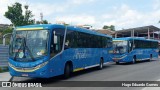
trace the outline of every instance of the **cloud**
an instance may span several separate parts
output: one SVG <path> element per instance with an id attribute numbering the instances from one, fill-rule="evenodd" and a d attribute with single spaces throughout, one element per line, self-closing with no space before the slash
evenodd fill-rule
<path id="1" fill-rule="evenodd" d="M 10 6 L 16 2 L 21 2 L 19 3 L 25 4 L 24 0 L 0 0 L 0 24 L 11 24 L 11 21 L 6 18 L 5 17 L 4 15 L 7 10 L 8 10 L 8 6 Z"/>
<path id="2" fill-rule="evenodd" d="M 123 4 L 119 7 L 114 8 L 116 7 L 114 7 L 112 12 L 110 14 L 106 14 L 102 15 L 102 19 L 103 17 L 104 21 L 102 21 L 103 25 L 115 25 L 116 27 L 116 29 L 129 28 L 143 26 L 149 25 L 153 25 L 159 22 L 157 21 L 160 20 L 159 15 L 160 17 L 160 10 L 157 10 L 150 12 L 143 13 L 138 11 L 139 10 L 135 10 L 124 4 Z"/>
<path id="3" fill-rule="evenodd" d="M 65 12 L 65 11 L 68 6 L 66 5 L 62 5 L 64 4 L 60 5 L 48 3 L 42 3 L 44 4 L 40 3 L 35 3 L 37 4 L 30 4 L 30 9 L 32 12 L 34 16 L 35 14 L 34 18 L 37 20 L 40 20 L 40 13 L 43 13 L 44 19 L 46 17 L 55 15 L 57 13 Z M 50 20 L 49 18 L 48 20 Z"/>
<path id="4" fill-rule="evenodd" d="M 43 13 L 44 18 L 48 17 L 47 18 L 47 20 L 50 22 L 52 22 L 51 17 L 53 18 L 53 15 L 56 15 L 58 12 L 58 14 L 62 13 L 67 12 L 67 10 L 74 7 L 78 7 L 78 6 L 83 4 L 86 3 L 90 3 L 95 1 L 97 0 L 67 0 L 66 2 L 54 3 L 47 3 L 49 2 L 43 3 L 39 2 L 35 3 L 30 3 L 33 1 L 19 0 L 0 0 L 0 10 L 1 8 L 0 13 L 1 13 L 0 16 L 1 20 L 0 18 L 0 23 L 11 23 L 8 19 L 3 16 L 3 15 L 5 12 L 6 10 L 7 12 L 7 6 L 9 6 L 15 3 L 15 2 L 19 2 L 23 5 L 28 4 L 29 6 L 29 10 L 31 10 L 34 16 L 33 18 L 37 20 L 40 20 L 40 13 Z"/>
<path id="5" fill-rule="evenodd" d="M 160 0 L 153 0 L 154 4 L 153 2 L 153 9 L 156 10 L 160 8 Z"/>
<path id="6" fill-rule="evenodd" d="M 54 23 L 57 21 L 64 21 L 68 23 L 74 24 L 89 24 L 96 28 L 102 28 L 104 24 L 105 25 L 115 25 L 116 27 L 116 29 L 129 28 L 142 26 L 149 25 L 153 25 L 157 24 L 160 19 L 160 9 L 159 11 L 160 5 L 160 0 L 153 0 L 153 2 L 151 5 L 153 9 L 151 9 L 151 11 L 144 12 L 137 10 L 139 9 L 134 9 L 127 5 L 122 3 L 121 5 L 115 6 L 110 6 L 112 7 L 111 10 L 106 13 L 97 13 L 96 12 L 97 11 L 92 9 L 92 10 L 95 14 L 88 12 L 82 12 L 81 7 L 85 4 L 91 4 L 96 5 L 96 3 L 95 2 L 99 0 L 67 0 L 63 2 L 48 3 L 48 2 L 43 3 L 39 2 L 35 3 L 31 3 L 34 1 L 28 0 L 26 3 L 26 0 L 0 0 L 0 23 L 11 23 L 8 19 L 3 16 L 5 11 L 7 11 L 7 6 L 15 3 L 16 1 L 22 3 L 22 5 L 28 4 L 29 6 L 29 8 L 35 16 L 33 17 L 37 20 L 40 20 L 40 13 L 43 13 L 44 17 L 45 20 L 46 18 L 49 22 Z M 101 8 L 102 12 L 104 12 L 105 9 Z M 78 14 L 80 12 L 83 14 Z M 75 10 L 79 10 L 81 11 L 76 11 Z M 74 12 L 72 11 L 73 10 L 74 10 Z"/>
<path id="7" fill-rule="evenodd" d="M 69 4 L 78 4 L 81 5 L 79 4 L 90 3 L 95 1 L 97 0 L 68 0 L 68 2 L 72 2 Z"/>
<path id="8" fill-rule="evenodd" d="M 81 14 L 83 15 L 71 15 L 60 17 L 56 17 L 56 21 L 63 21 L 70 24 L 77 25 L 77 24 L 80 25 L 84 24 L 88 24 L 92 25 L 96 23 L 95 17 L 90 15 L 85 15 Z"/>

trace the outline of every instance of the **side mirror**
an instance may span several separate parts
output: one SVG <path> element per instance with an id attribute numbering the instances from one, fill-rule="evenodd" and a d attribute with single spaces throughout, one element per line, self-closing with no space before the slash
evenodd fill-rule
<path id="1" fill-rule="evenodd" d="M 54 33 L 54 44 L 57 44 L 58 43 L 57 36 L 55 34 L 55 30 Z"/>
<path id="2" fill-rule="evenodd" d="M 129 46 L 128 53 L 132 51 L 134 48 L 134 46 L 132 42 L 133 41 L 129 41 Z"/>
<path id="3" fill-rule="evenodd" d="M 131 47 L 131 42 L 129 40 L 129 47 Z"/>

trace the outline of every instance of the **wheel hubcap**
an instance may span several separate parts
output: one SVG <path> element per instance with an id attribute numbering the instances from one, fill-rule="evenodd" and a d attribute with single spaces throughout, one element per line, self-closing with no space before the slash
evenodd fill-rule
<path id="1" fill-rule="evenodd" d="M 102 61 L 100 66 L 102 69 L 103 65 L 103 64 Z"/>

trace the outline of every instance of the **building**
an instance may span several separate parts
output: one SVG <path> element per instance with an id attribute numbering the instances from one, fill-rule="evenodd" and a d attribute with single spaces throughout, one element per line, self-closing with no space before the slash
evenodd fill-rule
<path id="1" fill-rule="evenodd" d="M 123 37 L 145 37 L 147 39 L 153 39 L 160 40 L 160 29 L 159 28 L 152 25 L 148 26 L 146 26 L 134 28 L 125 29 L 116 31 L 115 32 L 115 33 L 111 35 L 116 38 Z"/>
<path id="2" fill-rule="evenodd" d="M 94 30 L 97 32 L 109 35 L 112 35 L 110 36 L 114 35 L 115 31 L 113 31 L 106 29 L 97 29 L 99 30 Z"/>
<path id="3" fill-rule="evenodd" d="M 0 24 L 0 30 L 3 30 L 9 27 L 11 25 L 7 24 Z"/>
<path id="4" fill-rule="evenodd" d="M 78 27 L 88 29 L 93 29 L 91 25 L 75 25 Z"/>

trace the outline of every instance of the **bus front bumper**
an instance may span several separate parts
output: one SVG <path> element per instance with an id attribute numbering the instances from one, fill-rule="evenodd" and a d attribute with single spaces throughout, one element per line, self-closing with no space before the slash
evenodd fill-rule
<path id="1" fill-rule="evenodd" d="M 127 62 L 128 61 L 127 56 L 128 55 L 124 55 L 122 56 L 117 56 L 112 58 L 113 61 L 116 62 Z"/>
<path id="2" fill-rule="evenodd" d="M 24 77 L 39 78 L 49 78 L 50 76 L 48 75 L 50 75 L 48 71 L 48 65 L 49 67 L 48 62 L 45 62 L 41 64 L 36 66 L 37 67 L 26 68 L 16 67 L 13 65 L 9 63 L 9 69 L 11 76 Z"/>

